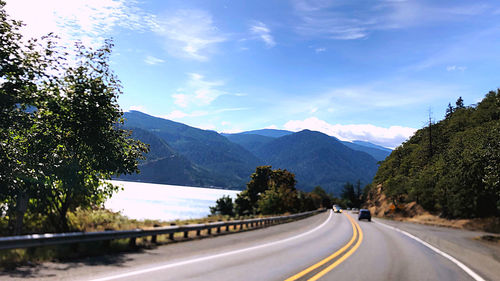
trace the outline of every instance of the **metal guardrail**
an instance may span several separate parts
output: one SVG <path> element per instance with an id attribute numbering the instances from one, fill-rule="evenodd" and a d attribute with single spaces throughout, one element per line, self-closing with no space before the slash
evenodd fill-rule
<path id="1" fill-rule="evenodd" d="M 9 249 L 34 247 L 52 245 L 77 243 L 108 240 L 123 239 L 130 239 L 130 244 L 135 246 L 136 238 L 151 236 L 151 242 L 156 243 L 157 235 L 163 235 L 168 234 L 173 241 L 175 233 L 183 233 L 186 239 L 190 231 L 196 231 L 196 235 L 200 236 L 202 230 L 206 230 L 210 236 L 214 228 L 217 234 L 225 227 L 225 231 L 229 231 L 229 227 L 242 229 L 244 225 L 247 227 L 263 227 L 291 220 L 299 219 L 325 211 L 324 209 L 283 216 L 280 216 L 256 219 L 240 220 L 202 224 L 196 224 L 177 226 L 158 227 L 151 229 L 144 229 L 122 230 L 116 231 L 112 230 L 96 232 L 76 232 L 56 234 L 37 234 L 17 236 L 0 237 L 0 250 Z"/>

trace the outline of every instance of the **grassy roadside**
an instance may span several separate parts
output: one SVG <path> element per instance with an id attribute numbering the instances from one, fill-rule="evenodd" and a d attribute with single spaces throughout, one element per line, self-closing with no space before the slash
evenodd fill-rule
<path id="1" fill-rule="evenodd" d="M 184 238 L 182 233 L 176 233 L 173 240 L 169 239 L 168 235 L 158 235 L 156 243 L 151 243 L 150 237 L 138 238 L 135 246 L 129 246 L 129 239 L 124 239 L 83 243 L 38 247 L 23 249 L 0 250 L 0 271 L 12 270 L 21 265 L 26 265 L 35 264 L 48 261 L 62 261 L 86 257 L 98 256 L 105 254 L 135 251 L 152 248 L 161 245 L 182 241 L 209 237 L 207 230 L 201 232 L 201 236 L 196 236 L 196 232 L 190 232 L 188 238 Z M 110 230 L 126 230 L 139 228 L 143 229 L 147 229 L 159 226 L 198 224 L 213 222 L 264 217 L 265 216 L 244 217 L 231 218 L 227 216 L 211 216 L 198 219 L 178 220 L 170 221 L 148 220 L 139 220 L 131 219 L 118 212 L 114 212 L 104 209 L 95 209 L 93 210 L 79 210 L 68 215 L 68 217 L 71 227 L 76 231 L 81 231 L 88 232 Z M 217 235 L 249 230 L 245 227 L 239 228 L 232 227 L 228 232 L 225 231 Z"/>

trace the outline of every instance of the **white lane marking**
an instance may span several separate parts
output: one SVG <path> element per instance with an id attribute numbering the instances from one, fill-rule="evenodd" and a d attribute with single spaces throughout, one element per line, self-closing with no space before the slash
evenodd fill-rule
<path id="1" fill-rule="evenodd" d="M 485 281 L 484 279 L 464 264 L 456 259 L 452 256 L 442 251 L 428 243 L 417 237 L 407 232 L 392 226 L 386 225 L 386 224 L 375 221 L 374 222 L 376 223 L 387 228 L 394 230 L 403 234 L 415 240 L 434 251 L 435 252 L 448 259 L 459 267 L 463 270 L 476 281 Z"/>
<path id="2" fill-rule="evenodd" d="M 231 255 L 262 248 L 278 244 L 287 242 L 310 234 L 318 230 L 326 225 L 330 220 L 332 216 L 332 211 L 330 210 L 327 220 L 320 225 L 308 231 L 298 235 L 281 240 L 276 241 L 267 243 L 260 245 L 227 252 L 193 259 L 154 267 L 130 272 L 121 274 L 92 280 L 93 281 L 103 281 L 110 280 L 127 277 L 160 270 L 183 265 L 199 262 Z"/>

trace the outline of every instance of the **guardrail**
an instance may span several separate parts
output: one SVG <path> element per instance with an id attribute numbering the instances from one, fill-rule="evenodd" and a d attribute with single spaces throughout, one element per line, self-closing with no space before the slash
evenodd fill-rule
<path id="1" fill-rule="evenodd" d="M 152 229 L 114 230 L 96 232 L 76 232 L 56 234 L 37 234 L 17 236 L 0 237 L 0 250 L 6 249 L 25 248 L 52 245 L 77 243 L 108 240 L 123 239 L 130 239 L 130 245 L 135 245 L 137 238 L 151 236 L 151 242 L 156 244 L 157 235 L 169 234 L 169 239 L 174 240 L 174 233 L 183 233 L 183 237 L 187 238 L 190 231 L 196 231 L 196 235 L 200 236 L 202 230 L 206 230 L 209 236 L 215 228 L 216 233 L 220 233 L 225 227 L 225 231 L 229 231 L 231 225 L 235 231 L 238 226 L 240 230 L 244 227 L 263 227 L 291 220 L 299 219 L 325 211 L 325 209 L 294 214 L 286 216 L 280 216 L 264 218 L 221 222 L 216 222 L 204 224 L 196 224 L 177 226 L 156 227 Z"/>

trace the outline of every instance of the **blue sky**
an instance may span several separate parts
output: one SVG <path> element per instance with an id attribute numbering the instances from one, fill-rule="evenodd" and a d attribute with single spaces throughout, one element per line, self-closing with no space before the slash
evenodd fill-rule
<path id="1" fill-rule="evenodd" d="M 124 111 L 134 109 L 201 128 L 229 132 L 266 128 L 286 129 L 296 131 L 306 128 L 321 131 L 345 140 L 365 140 L 388 147 L 395 147 L 426 123 L 430 109 L 433 119 L 442 119 L 447 104 L 462 96 L 466 104 L 476 103 L 489 91 L 500 87 L 498 68 L 500 64 L 500 4 L 496 1 L 357 1 L 353 0 L 239 1 L 173 1 L 147 0 L 133 1 L 111 0 L 7 0 L 7 10 L 12 16 L 25 22 L 24 34 L 29 37 L 42 35 L 52 31 L 60 35 L 66 45 L 78 39 L 91 46 L 99 46 L 105 38 L 113 38 L 115 45 L 112 57 L 112 66 L 125 88 L 119 102 Z"/>

